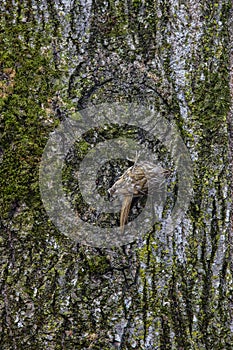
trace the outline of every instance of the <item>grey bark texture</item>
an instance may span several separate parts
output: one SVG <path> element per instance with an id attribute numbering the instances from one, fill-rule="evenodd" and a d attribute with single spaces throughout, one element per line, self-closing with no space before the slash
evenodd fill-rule
<path id="1" fill-rule="evenodd" d="M 233 115 L 232 107 L 233 89 L 233 51 L 232 2 L 227 0 L 213 1 L 196 0 L 136 1 L 48 0 L 41 2 L 34 0 L 13 1 L 3 0 L 1 4 L 0 61 L 0 136 L 0 181 L 1 187 L 0 210 L 1 291 L 0 308 L 0 346 L 1 350 L 64 349 L 158 349 L 162 350 L 203 349 L 233 349 L 233 283 L 232 219 Z M 92 247 L 73 241 L 57 230 L 46 213 L 41 200 L 39 186 L 39 167 L 43 150 L 51 132 L 75 111 L 105 102 L 128 102 L 151 105 L 165 119 L 175 124 L 192 160 L 194 179 L 192 200 L 179 225 L 168 234 L 161 220 L 141 238 L 121 247 L 106 248 Z M 76 151 L 76 157 L 82 159 L 86 152 L 84 142 Z M 141 144 L 149 144 L 142 132 L 138 137 Z M 114 130 L 111 135 L 116 136 L 125 130 Z"/>

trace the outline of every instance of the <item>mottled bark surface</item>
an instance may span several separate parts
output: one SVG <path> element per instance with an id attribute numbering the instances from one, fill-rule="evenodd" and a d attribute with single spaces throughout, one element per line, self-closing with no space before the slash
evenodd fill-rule
<path id="1" fill-rule="evenodd" d="M 230 106 L 232 95 L 232 1 L 114 1 L 69 1 L 62 0 L 37 2 L 33 0 L 13 1 L 3 0 L 1 4 L 0 61 L 0 136 L 0 174 L 1 192 L 0 203 L 1 235 L 0 239 L 1 261 L 0 346 L 1 350 L 22 349 L 188 349 L 233 349 L 232 279 L 232 222 L 231 218 L 232 168 L 232 110 Z M 38 175 L 40 160 L 51 131 L 74 111 L 108 101 L 146 103 L 154 107 L 166 119 L 175 123 L 192 158 L 194 175 L 194 192 L 189 208 L 180 225 L 168 234 L 160 221 L 141 239 L 121 248 L 104 249 L 89 247 L 72 241 L 56 229 L 47 216 L 40 197 Z M 77 152 L 81 159 L 86 151 L 84 144 Z"/>

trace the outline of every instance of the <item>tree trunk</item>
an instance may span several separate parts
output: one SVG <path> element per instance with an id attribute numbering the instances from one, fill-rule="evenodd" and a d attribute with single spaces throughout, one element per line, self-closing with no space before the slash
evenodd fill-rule
<path id="1" fill-rule="evenodd" d="M 193 0 L 184 2 L 176 0 L 156 1 L 85 1 L 47 0 L 41 3 L 34 0 L 13 1 L 3 0 L 1 4 L 0 77 L 1 116 L 0 169 L 1 264 L 0 344 L 1 350 L 20 349 L 201 349 L 233 349 L 232 281 L 233 237 L 233 219 L 231 206 L 233 157 L 232 74 L 233 65 L 232 50 L 233 34 L 231 1 L 224 0 L 216 1 Z M 190 156 L 193 174 L 193 191 L 181 221 L 169 231 L 162 220 L 168 214 L 169 208 L 164 208 L 162 216 L 148 232 L 122 246 L 104 247 L 91 246 L 72 239 L 59 230 L 48 215 L 42 203 L 39 184 L 39 168 L 45 145 L 52 131 L 74 113 L 86 108 L 95 108 L 104 103 L 131 103 L 150 107 L 165 120 L 175 127 Z M 91 131 L 70 157 L 71 162 L 66 163 L 68 180 L 76 159 L 82 160 L 89 149 L 105 138 L 133 135 L 131 129 L 110 125 L 107 131 L 96 129 L 96 141 Z M 139 127 L 133 134 L 140 145 L 151 147 L 161 154 L 163 149 L 149 139 Z"/>

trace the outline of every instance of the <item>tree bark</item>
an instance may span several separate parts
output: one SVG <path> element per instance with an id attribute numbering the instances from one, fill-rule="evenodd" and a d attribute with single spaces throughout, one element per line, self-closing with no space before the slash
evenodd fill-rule
<path id="1" fill-rule="evenodd" d="M 232 287 L 232 154 L 233 150 L 232 123 L 232 44 L 232 1 L 180 1 L 176 0 L 156 1 L 68 1 L 62 0 L 38 2 L 34 0 L 13 1 L 3 0 L 1 4 L 0 61 L 1 132 L 0 151 L 0 172 L 1 194 L 0 202 L 1 232 L 0 244 L 1 262 L 0 346 L 2 350 L 18 349 L 178 349 L 233 349 Z M 84 245 L 67 237 L 54 226 L 43 207 L 39 186 L 39 169 L 42 153 L 51 132 L 75 111 L 108 101 L 144 104 L 151 106 L 166 120 L 175 125 L 190 154 L 194 175 L 193 194 L 189 206 L 178 226 L 168 233 L 162 221 L 155 224 L 152 230 L 144 234 L 143 238 L 121 247 L 101 248 Z M 81 146 L 75 155 L 80 159 L 86 154 Z M 146 145 L 146 135 L 138 133 L 139 142 Z M 112 134 L 118 137 L 123 130 L 116 131 Z"/>

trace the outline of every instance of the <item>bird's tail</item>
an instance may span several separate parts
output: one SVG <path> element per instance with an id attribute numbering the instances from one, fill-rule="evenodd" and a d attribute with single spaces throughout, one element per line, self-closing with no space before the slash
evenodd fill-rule
<path id="1" fill-rule="evenodd" d="M 120 223 L 121 233 L 125 232 L 124 231 L 124 227 L 127 221 L 131 205 L 133 196 L 132 195 L 128 195 L 124 197 L 122 204 L 120 218 Z"/>

